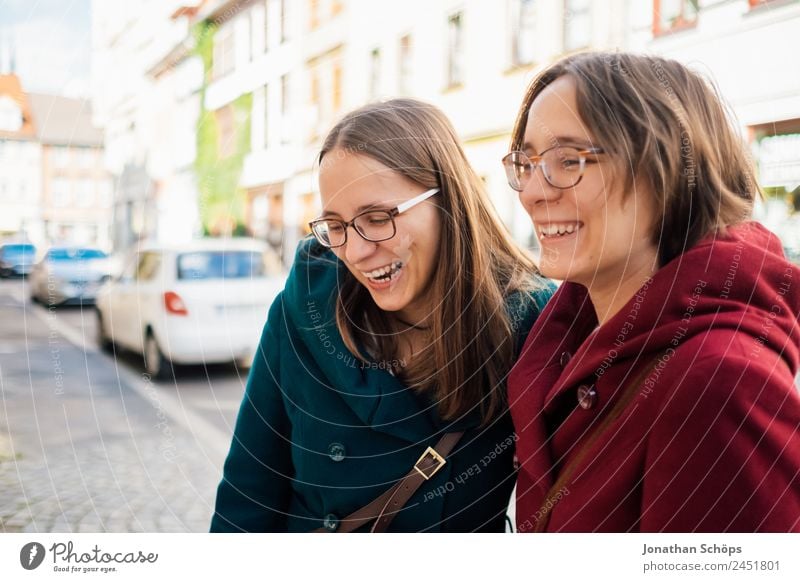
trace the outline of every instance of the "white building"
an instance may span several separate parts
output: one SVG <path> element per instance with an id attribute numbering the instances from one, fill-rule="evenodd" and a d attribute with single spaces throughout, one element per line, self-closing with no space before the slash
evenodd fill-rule
<path id="1" fill-rule="evenodd" d="M 77 244 L 97 246 L 107 250 L 110 246 L 111 206 L 113 189 L 110 177 L 103 167 L 103 135 L 101 130 L 92 124 L 90 104 L 87 100 L 40 94 L 28 94 L 37 137 L 41 150 L 39 208 L 46 240 L 51 244 Z"/>
<path id="2" fill-rule="evenodd" d="M 219 23 L 214 39 L 213 78 L 206 93 L 205 108 L 219 112 L 245 93 L 252 93 L 251 151 L 245 160 L 241 183 L 248 191 L 248 223 L 254 234 L 284 247 L 284 259 L 290 261 L 295 244 L 319 209 L 314 163 L 324 135 L 344 113 L 373 100 L 401 96 L 413 96 L 439 105 L 453 122 L 478 173 L 485 178 L 498 210 L 521 241 L 527 242 L 531 229 L 529 220 L 517 210 L 516 197 L 506 184 L 500 161 L 507 150 L 513 121 L 528 81 L 536 69 L 568 49 L 617 47 L 624 38 L 624 28 L 612 14 L 625 14 L 625 1 L 506 0 L 497 2 L 481 0 L 410 0 L 401 4 L 360 0 L 314 0 L 298 1 L 265 0 L 252 2 L 211 2 L 198 16 Z"/>
<path id="3" fill-rule="evenodd" d="M 149 1 L 136 6 L 115 2 L 95 2 L 96 37 L 99 108 L 107 122 L 107 160 L 120 179 L 119 214 L 134 233 L 156 234 L 196 232 L 197 212 L 187 202 L 206 186 L 192 182 L 191 161 L 196 153 L 190 134 L 197 114 L 214 117 L 220 157 L 243 155 L 238 187 L 230 187 L 232 214 L 242 215 L 251 233 L 282 249 L 288 263 L 297 240 L 306 233 L 306 224 L 319 210 L 314 162 L 324 135 L 341 115 L 372 100 L 401 96 L 416 97 L 437 104 L 450 117 L 477 172 L 484 178 L 496 207 L 519 241 L 532 244 L 530 222 L 507 184 L 499 161 L 509 147 L 510 131 L 527 84 L 536 73 L 562 54 L 588 49 L 629 50 L 664 54 L 711 71 L 733 106 L 747 135 L 759 147 L 763 182 L 789 188 L 795 183 L 800 111 L 800 75 L 790 45 L 798 35 L 799 2 L 742 0 L 411 0 L 401 3 L 371 0 L 263 0 Z M 213 38 L 204 79 L 193 54 L 192 27 L 205 22 Z M 250 133 L 244 154 L 236 132 L 244 126 Z"/>
<path id="4" fill-rule="evenodd" d="M 750 144 L 759 169 L 759 182 L 769 194 L 766 206 L 757 216 L 780 235 L 786 245 L 800 250 L 800 214 L 789 217 L 790 203 L 800 212 L 800 133 L 800 62 L 796 45 L 800 35 L 800 2 L 753 0 L 684 0 L 654 2 L 630 2 L 631 30 L 628 47 L 632 50 L 659 54 L 679 61 L 713 79 L 738 119 L 743 135 Z"/>
<path id="5" fill-rule="evenodd" d="M 122 0 L 93 0 L 92 5 L 92 97 L 96 121 L 105 129 L 106 142 L 105 159 L 106 167 L 115 178 L 114 207 L 114 247 L 123 248 L 140 239 L 151 238 L 172 242 L 188 238 L 198 231 L 197 199 L 187 168 L 193 158 L 192 139 L 186 139 L 186 128 L 193 125 L 190 95 L 198 82 L 193 77 L 192 65 L 179 58 L 174 69 L 168 64 L 170 55 L 190 37 L 189 19 L 192 3 L 175 0 L 145 0 L 141 2 L 126 2 Z"/>

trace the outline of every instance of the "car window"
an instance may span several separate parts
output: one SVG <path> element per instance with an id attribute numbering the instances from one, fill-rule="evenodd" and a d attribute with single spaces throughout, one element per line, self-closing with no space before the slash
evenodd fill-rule
<path id="1" fill-rule="evenodd" d="M 141 256 L 136 269 L 136 279 L 140 281 L 147 281 L 151 280 L 155 277 L 161 261 L 160 253 L 155 252 L 144 252 Z"/>
<path id="2" fill-rule="evenodd" d="M 101 251 L 96 249 L 80 248 L 60 248 L 58 249 L 51 249 L 47 254 L 47 260 L 52 261 L 71 261 L 69 260 L 82 261 L 106 258 L 106 254 Z"/>
<path id="3" fill-rule="evenodd" d="M 148 252 L 143 254 L 137 268 L 137 279 L 144 281 L 151 280 L 156 274 L 160 261 L 160 254 L 153 252 Z"/>
<path id="4" fill-rule="evenodd" d="M 35 254 L 35 247 L 30 244 L 10 244 L 2 246 L 3 253 L 7 255 L 31 255 Z"/>
<path id="5" fill-rule="evenodd" d="M 266 253 L 255 251 L 198 251 L 179 254 L 177 262 L 177 279 L 182 280 L 236 279 L 263 277 L 269 274 L 267 267 L 268 257 Z"/>

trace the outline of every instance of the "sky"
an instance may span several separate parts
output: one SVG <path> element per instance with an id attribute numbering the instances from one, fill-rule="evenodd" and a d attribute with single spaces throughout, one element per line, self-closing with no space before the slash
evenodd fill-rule
<path id="1" fill-rule="evenodd" d="M 91 33 L 90 0 L 0 0 L 0 48 L 13 43 L 16 55 L 16 71 L 26 92 L 50 93 L 74 97 L 88 96 L 90 85 Z"/>

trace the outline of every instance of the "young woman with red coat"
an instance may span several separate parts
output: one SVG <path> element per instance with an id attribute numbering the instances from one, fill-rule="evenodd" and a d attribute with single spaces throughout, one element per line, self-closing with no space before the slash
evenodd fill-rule
<path id="1" fill-rule="evenodd" d="M 541 73 L 528 89 L 514 130 L 512 152 L 503 159 L 510 182 L 533 221 L 542 249 L 540 266 L 544 275 L 564 282 L 537 321 L 508 382 L 511 411 L 518 436 L 517 531 L 776 532 L 800 531 L 800 394 L 795 384 L 800 354 L 800 270 L 785 259 L 778 238 L 748 218 L 759 190 L 745 147 L 713 88 L 704 79 L 674 61 L 636 55 L 587 53 L 566 58 Z"/>

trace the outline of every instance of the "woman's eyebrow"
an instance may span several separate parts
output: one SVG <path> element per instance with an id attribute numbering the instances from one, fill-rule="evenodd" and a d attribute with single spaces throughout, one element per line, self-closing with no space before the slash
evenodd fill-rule
<path id="1" fill-rule="evenodd" d="M 386 204 L 382 202 L 376 202 L 371 204 L 359 206 L 356 210 L 356 213 L 360 213 L 368 210 L 375 209 L 383 209 L 388 208 Z"/>
<path id="2" fill-rule="evenodd" d="M 544 150 L 559 146 L 570 146 L 589 147 L 593 144 L 588 139 L 571 136 L 554 136 L 549 139 L 548 145 Z M 523 143 L 523 150 L 537 153 L 539 151 L 529 142 L 527 141 Z"/>

